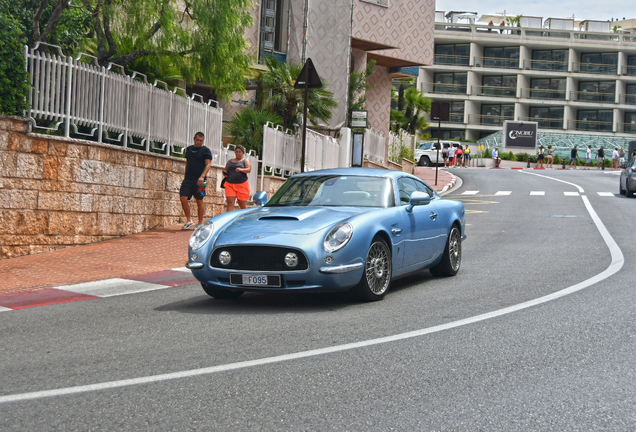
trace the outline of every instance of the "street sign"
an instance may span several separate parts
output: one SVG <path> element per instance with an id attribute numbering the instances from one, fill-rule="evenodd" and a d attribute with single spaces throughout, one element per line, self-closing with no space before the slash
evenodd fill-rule
<path id="1" fill-rule="evenodd" d="M 294 88 L 299 89 L 303 89 L 307 88 L 311 89 L 316 88 L 322 88 L 322 83 L 316 70 L 311 59 L 308 58 L 303 67 L 294 85 Z"/>
<path id="2" fill-rule="evenodd" d="M 366 110 L 353 110 L 352 112 L 351 121 L 351 125 L 349 125 L 353 128 L 366 128 L 367 126 L 367 121 L 368 111 Z"/>
<path id="3" fill-rule="evenodd" d="M 431 105 L 431 117 L 430 115 L 431 120 L 436 120 L 445 122 L 449 121 L 450 113 L 450 103 L 444 102 L 432 102 Z"/>

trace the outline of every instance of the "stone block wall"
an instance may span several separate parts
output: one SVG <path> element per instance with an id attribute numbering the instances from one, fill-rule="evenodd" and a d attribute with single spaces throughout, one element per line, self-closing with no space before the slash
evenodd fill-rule
<path id="1" fill-rule="evenodd" d="M 179 199 L 179 188 L 185 171 L 185 160 L 106 144 L 29 133 L 29 123 L 23 119 L 0 116 L 0 259 L 49 251 L 76 245 L 95 242 L 183 222 L 183 213 Z M 224 196 L 217 179 L 221 178 L 221 168 L 213 167 L 208 177 L 207 196 L 204 201 L 206 218 L 224 211 Z M 191 205 L 192 214 L 196 217 L 196 204 L 193 199 Z"/>

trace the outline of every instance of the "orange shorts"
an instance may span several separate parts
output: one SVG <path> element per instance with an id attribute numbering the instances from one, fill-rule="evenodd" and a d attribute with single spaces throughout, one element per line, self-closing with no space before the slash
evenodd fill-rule
<path id="1" fill-rule="evenodd" d="M 225 186 L 225 193 L 226 197 L 235 197 L 241 201 L 248 201 L 250 197 L 250 190 L 249 181 L 245 181 L 245 182 L 237 184 L 233 184 L 226 182 L 224 186 Z"/>

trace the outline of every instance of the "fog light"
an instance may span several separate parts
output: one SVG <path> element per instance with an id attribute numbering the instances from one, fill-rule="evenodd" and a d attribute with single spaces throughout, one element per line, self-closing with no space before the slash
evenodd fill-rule
<path id="1" fill-rule="evenodd" d="M 196 261 L 198 259 L 198 255 L 196 253 L 192 253 L 191 255 L 191 259 L 192 261 Z"/>
<path id="2" fill-rule="evenodd" d="M 221 251 L 219 255 L 219 262 L 223 265 L 228 266 L 231 261 L 231 256 L 229 252 L 227 251 Z"/>
<path id="3" fill-rule="evenodd" d="M 290 252 L 285 255 L 285 256 L 284 260 L 287 267 L 293 268 L 297 266 L 298 264 L 298 257 L 295 253 L 291 252 Z"/>
<path id="4" fill-rule="evenodd" d="M 329 256 L 328 255 L 325 259 L 325 263 L 328 264 L 332 264 L 333 262 L 333 257 Z"/>

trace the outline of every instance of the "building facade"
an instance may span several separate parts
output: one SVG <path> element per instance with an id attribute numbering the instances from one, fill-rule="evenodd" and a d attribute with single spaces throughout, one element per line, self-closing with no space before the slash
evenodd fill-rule
<path id="1" fill-rule="evenodd" d="M 338 103 L 328 127 L 336 129 L 345 124 L 347 111 L 349 75 L 352 70 L 363 70 L 371 59 L 376 61 L 375 73 L 369 80 L 373 87 L 366 93 L 369 125 L 378 131 L 388 134 L 390 123 L 391 78 L 405 74 L 403 68 L 433 64 L 434 0 L 264 0 L 253 9 L 254 26 L 246 31 L 246 36 L 259 63 L 254 65 L 255 70 L 262 69 L 263 58 L 268 55 L 300 64 L 310 57 L 321 79 L 328 83 L 328 88 Z M 253 101 L 255 97 L 255 88 L 248 87 L 248 93 L 234 96 L 234 101 L 224 105 L 226 120 L 244 104 Z"/>
<path id="2" fill-rule="evenodd" d="M 623 138 L 636 135 L 636 36 L 631 28 L 619 27 L 610 22 L 531 17 L 521 16 L 518 26 L 500 26 L 497 21 L 491 25 L 478 23 L 467 14 L 437 12 L 434 36 L 435 50 L 434 64 L 420 68 L 418 86 L 431 100 L 450 103 L 450 120 L 442 123 L 439 135 L 443 139 L 477 140 L 501 130 L 505 120 L 536 121 L 540 131 L 591 135 L 610 135 Z M 437 128 L 432 128 L 431 135 L 437 138 Z M 457 15 L 466 19 L 467 23 L 458 22 Z M 620 22 L 629 25 L 633 20 Z"/>

